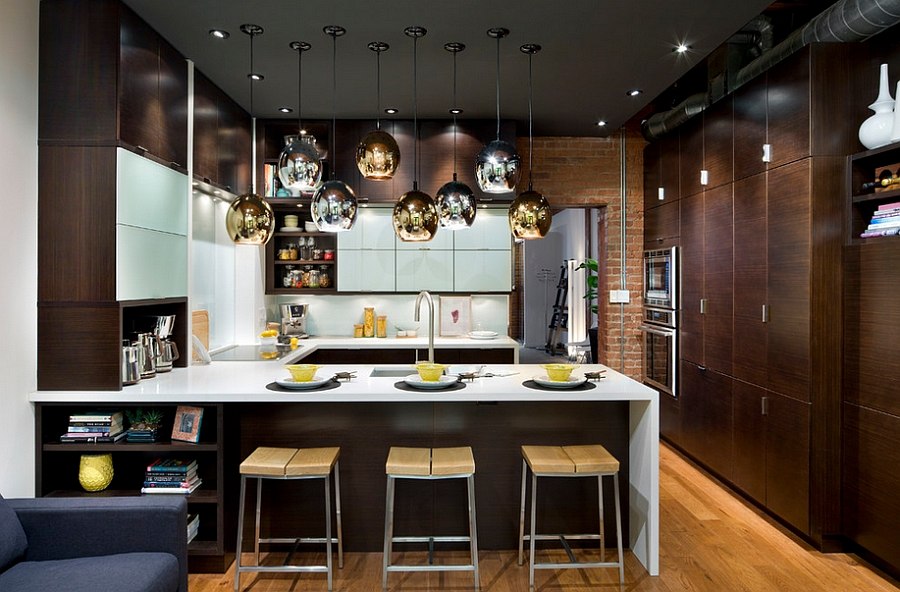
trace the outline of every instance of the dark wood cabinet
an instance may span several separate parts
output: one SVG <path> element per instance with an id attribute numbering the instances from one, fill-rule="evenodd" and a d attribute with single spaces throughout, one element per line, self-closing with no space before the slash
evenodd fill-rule
<path id="1" fill-rule="evenodd" d="M 218 181 L 218 152 L 219 148 L 218 127 L 218 94 L 222 92 L 201 72 L 195 68 L 194 73 L 194 102 L 193 175 L 200 180 L 209 183 Z"/>
<path id="2" fill-rule="evenodd" d="M 767 98 L 767 74 L 762 74 L 734 91 L 733 95 L 734 147 L 734 179 L 739 180 L 765 171 L 767 166 L 764 160 L 764 146 L 768 143 Z"/>
<path id="3" fill-rule="evenodd" d="M 673 132 L 659 139 L 657 143 L 659 147 L 659 183 L 663 190 L 664 201 L 677 201 L 683 194 L 680 184 L 680 141 L 679 134 Z"/>
<path id="4" fill-rule="evenodd" d="M 681 428 L 682 446 L 723 478 L 730 480 L 732 476 L 733 456 L 732 436 L 733 414 L 732 389 L 733 380 L 729 377 L 688 362 L 682 362 L 680 366 L 681 372 L 682 389 L 679 399 L 681 410 Z"/>
<path id="5" fill-rule="evenodd" d="M 680 231 L 680 213 L 678 201 L 668 201 L 644 211 L 644 249 L 658 249 L 677 245 Z"/>
<path id="6" fill-rule="evenodd" d="M 766 392 L 764 388 L 735 379 L 733 386 L 733 415 L 734 429 L 733 436 L 734 458 L 732 482 L 750 497 L 762 503 L 766 501 L 766 425 L 762 405 Z"/>
<path id="7" fill-rule="evenodd" d="M 235 194 L 240 194 L 249 190 L 251 156 L 250 117 L 243 109 L 195 68 L 194 77 L 194 117 L 193 172 L 194 178 Z"/>
<path id="8" fill-rule="evenodd" d="M 644 196 L 643 205 L 645 213 L 645 240 L 647 226 L 646 219 L 647 211 L 660 205 L 666 200 L 659 198 L 665 196 L 660 194 L 661 183 L 660 180 L 660 158 L 661 142 L 654 142 L 645 146 L 643 153 L 643 186 Z"/>
<path id="9" fill-rule="evenodd" d="M 706 171 L 707 177 L 705 187 L 710 189 L 732 183 L 734 176 L 734 145 L 733 108 L 731 96 L 727 96 L 709 107 L 703 114 L 703 165 L 702 169 Z"/>
<path id="10" fill-rule="evenodd" d="M 697 194 L 703 189 L 700 172 L 704 166 L 703 140 L 703 119 L 701 115 L 690 120 L 681 127 L 679 136 L 680 148 L 679 175 L 680 191 L 682 198 Z"/>
<path id="11" fill-rule="evenodd" d="M 703 319 L 700 308 L 704 287 L 704 243 L 703 220 L 703 197 L 702 192 L 682 198 L 679 202 L 681 223 L 681 296 L 679 334 L 680 359 L 692 362 L 698 365 L 703 365 Z"/>

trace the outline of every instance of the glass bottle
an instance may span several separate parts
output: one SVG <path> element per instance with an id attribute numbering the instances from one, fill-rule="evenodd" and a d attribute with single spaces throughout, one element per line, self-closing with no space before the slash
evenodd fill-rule
<path id="1" fill-rule="evenodd" d="M 328 265 L 319 265 L 319 288 L 330 288 L 332 284 L 331 274 Z"/>

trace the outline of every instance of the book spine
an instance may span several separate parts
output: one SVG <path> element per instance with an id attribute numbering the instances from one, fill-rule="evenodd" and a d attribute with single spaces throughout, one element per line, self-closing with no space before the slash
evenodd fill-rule
<path id="1" fill-rule="evenodd" d="M 185 473 L 197 467 L 196 461 L 185 464 L 180 461 L 175 461 L 172 459 L 159 459 L 147 467 L 147 472 L 170 472 Z"/>
<path id="2" fill-rule="evenodd" d="M 188 473 L 147 473 L 145 476 L 145 481 L 163 482 L 184 481 L 189 481 L 197 475 L 196 470 Z"/>
<path id="3" fill-rule="evenodd" d="M 888 210 L 893 209 L 900 209 L 900 202 L 894 202 L 886 204 L 882 204 L 878 206 L 878 211 Z"/>
<path id="4" fill-rule="evenodd" d="M 194 483 L 186 481 L 172 482 L 161 482 L 145 481 L 142 485 L 146 488 L 167 488 L 176 489 L 181 488 L 186 489 L 190 488 Z"/>

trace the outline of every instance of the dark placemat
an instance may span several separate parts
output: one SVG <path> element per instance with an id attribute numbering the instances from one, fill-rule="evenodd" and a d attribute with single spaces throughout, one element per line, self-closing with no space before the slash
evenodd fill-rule
<path id="1" fill-rule="evenodd" d="M 325 391 L 335 389 L 341 386 L 340 382 L 333 380 L 323 385 L 315 388 L 305 389 L 294 389 L 282 387 L 275 382 L 270 383 L 266 385 L 267 389 L 272 391 L 285 393 L 300 394 Z"/>
<path id="2" fill-rule="evenodd" d="M 527 380 L 522 383 L 522 385 L 530 389 L 550 392 L 557 391 L 555 392 L 564 391 L 587 391 L 596 388 L 596 385 L 592 382 L 588 381 L 577 386 L 578 387 L 563 388 L 544 387 L 532 380 Z"/>
<path id="3" fill-rule="evenodd" d="M 461 390 L 466 386 L 464 383 L 457 381 L 450 386 L 438 389 L 424 389 L 412 387 L 403 381 L 394 382 L 394 387 L 403 391 L 419 393 L 419 394 L 431 392 L 448 392 Z"/>

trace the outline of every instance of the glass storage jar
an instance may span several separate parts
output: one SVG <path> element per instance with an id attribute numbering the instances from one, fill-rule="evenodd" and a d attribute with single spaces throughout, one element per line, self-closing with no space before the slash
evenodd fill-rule
<path id="1" fill-rule="evenodd" d="M 319 265 L 319 288 L 329 288 L 332 286 L 332 282 L 331 273 L 328 265 Z"/>

